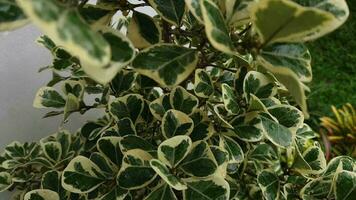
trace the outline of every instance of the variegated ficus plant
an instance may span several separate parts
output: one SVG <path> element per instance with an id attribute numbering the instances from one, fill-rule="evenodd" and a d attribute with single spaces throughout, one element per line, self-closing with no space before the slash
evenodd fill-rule
<path id="1" fill-rule="evenodd" d="M 101 116 L 95 121 L 88 122 L 74 134 L 60 128 L 58 132 L 33 143 L 14 142 L 8 145 L 1 157 L 0 189 L 15 191 L 13 199 L 38 200 L 73 200 L 78 199 L 123 200 L 167 200 L 184 199 L 188 200 L 269 199 L 335 199 L 339 200 L 354 199 L 356 195 L 356 167 L 354 159 L 344 156 L 334 158 L 327 165 L 321 146 L 313 140 L 318 136 L 303 122 L 308 116 L 305 93 L 309 89 L 306 85 L 312 78 L 310 53 L 302 43 L 316 39 L 334 30 L 344 23 L 350 13 L 345 0 L 147 0 L 143 1 L 111 0 L 88 1 L 84 0 L 0 0 L 0 30 L 9 31 L 31 22 L 41 29 L 44 35 L 37 41 L 53 54 L 53 63 L 42 70 L 52 70 L 53 78 L 45 87 L 39 89 L 34 101 L 35 108 L 53 108 L 45 117 L 63 115 L 64 124 L 74 112 L 82 113 L 95 108 Z"/>

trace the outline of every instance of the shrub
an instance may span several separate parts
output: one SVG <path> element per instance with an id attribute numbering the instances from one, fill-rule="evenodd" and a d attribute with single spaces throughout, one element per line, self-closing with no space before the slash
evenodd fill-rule
<path id="1" fill-rule="evenodd" d="M 162 199 L 212 200 L 227 199 L 350 199 L 355 196 L 355 160 L 345 156 L 335 158 L 327 165 L 323 151 L 314 139 L 317 135 L 303 122 L 308 115 L 305 100 L 306 85 L 312 78 L 309 50 L 302 43 L 322 37 L 344 23 L 349 13 L 345 1 L 315 0 L 247 0 L 243 1 L 183 0 L 168 1 L 152 0 L 136 3 L 123 0 L 100 0 L 95 4 L 77 0 L 0 0 L 1 30 L 8 30 L 16 28 L 31 21 L 46 34 L 37 41 L 50 50 L 54 57 L 52 65 L 40 70 L 51 70 L 54 78 L 35 95 L 34 106 L 38 108 L 54 108 L 45 117 L 63 115 L 63 122 L 67 121 L 73 112 L 84 113 L 91 109 L 102 109 L 106 114 L 95 121 L 88 122 L 74 134 L 62 130 L 35 143 L 24 143 L 14 142 L 7 146 L 1 158 L 0 190 L 17 190 L 14 199 L 42 199 L 47 200 L 70 199 L 145 199 L 149 200 Z M 152 17 L 139 11 L 141 6 L 151 6 L 159 15 Z M 88 96 L 95 98 L 95 102 L 89 103 Z"/>

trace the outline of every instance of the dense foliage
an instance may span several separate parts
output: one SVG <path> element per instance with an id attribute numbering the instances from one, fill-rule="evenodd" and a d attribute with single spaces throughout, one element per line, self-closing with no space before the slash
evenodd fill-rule
<path id="1" fill-rule="evenodd" d="M 38 108 L 54 108 L 45 117 L 63 115 L 64 124 L 74 112 L 84 113 L 91 109 L 102 109 L 106 115 L 87 123 L 73 135 L 64 129 L 35 143 L 14 142 L 8 145 L 1 157 L 0 190 L 16 190 L 14 199 L 36 200 L 99 199 L 104 200 L 135 199 L 139 200 L 174 199 L 203 200 L 248 199 L 352 199 L 356 194 L 356 169 L 355 160 L 345 156 L 335 158 L 328 163 L 320 146 L 314 139 L 318 136 L 303 122 L 308 116 L 305 97 L 306 85 L 312 78 L 310 53 L 303 43 L 321 37 L 339 27 L 347 18 L 349 12 L 345 0 L 178 0 L 172 1 L 152 0 L 136 2 L 124 0 L 99 0 L 93 5 L 84 0 L 0 0 L 0 30 L 9 30 L 17 28 L 31 21 L 43 31 L 44 35 L 37 41 L 53 53 L 53 64 L 40 70 L 51 70 L 54 78 L 35 95 L 34 106 Z M 142 12 L 141 7 L 152 7 L 158 15 L 152 17 Z"/>

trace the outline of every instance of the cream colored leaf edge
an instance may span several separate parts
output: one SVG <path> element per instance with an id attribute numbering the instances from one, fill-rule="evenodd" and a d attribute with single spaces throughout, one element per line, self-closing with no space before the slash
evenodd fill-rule
<path id="1" fill-rule="evenodd" d="M 187 6 L 189 10 L 198 21 L 202 24 L 204 24 L 204 19 L 202 19 L 202 16 L 199 16 L 196 9 L 194 8 L 193 4 L 196 3 L 200 6 L 200 0 L 185 0 L 186 6 Z"/>
<path id="2" fill-rule="evenodd" d="M 59 94 L 54 88 L 50 87 L 43 87 L 39 89 L 36 94 L 35 97 L 33 104 L 33 107 L 36 108 L 48 108 L 44 106 L 43 107 L 42 101 L 43 97 L 42 99 L 43 94 L 47 91 L 51 91 Z"/>
<path id="3" fill-rule="evenodd" d="M 194 87 L 194 91 L 197 96 L 203 98 L 209 98 L 212 94 L 209 96 L 205 95 L 204 92 L 197 92 L 195 89 L 196 87 L 197 89 L 198 84 L 201 83 L 209 84 L 213 82 L 212 81 L 211 77 L 208 73 L 207 74 L 205 70 L 201 69 L 197 69 L 196 68 L 195 73 Z M 209 77 L 210 83 L 205 83 L 199 76 L 200 73 L 204 73 Z M 212 84 L 211 87 L 213 88 Z"/>
<path id="4" fill-rule="evenodd" d="M 178 135 L 164 141 L 159 145 L 158 150 L 158 157 L 160 161 L 161 161 L 168 166 L 172 168 L 176 167 L 188 154 L 190 151 L 192 147 L 192 141 L 189 136 L 182 135 Z M 165 155 L 162 151 L 162 146 L 168 146 L 174 149 L 184 141 L 187 141 L 189 145 L 186 150 L 186 151 L 180 160 L 177 160 L 174 166 L 172 166 L 170 162 L 166 158 L 164 155 Z"/>
<path id="5" fill-rule="evenodd" d="M 32 194 L 36 194 L 40 196 L 45 200 L 60 200 L 60 198 L 58 194 L 58 193 L 55 192 L 51 190 L 45 189 L 36 189 L 38 190 L 33 190 L 25 194 L 24 199 L 25 200 L 32 200 L 31 196 Z"/>
<path id="6" fill-rule="evenodd" d="M 195 111 L 198 107 L 198 102 L 199 102 L 198 98 L 193 95 L 186 90 L 186 89 L 181 86 L 177 86 L 173 88 L 171 92 L 169 98 L 171 106 L 172 105 L 174 105 L 174 94 L 175 94 L 177 90 L 181 90 L 183 95 L 183 99 L 189 99 L 193 101 L 197 102 L 197 103 L 192 109 L 190 113 L 187 114 L 189 115 Z"/>
<path id="7" fill-rule="evenodd" d="M 220 186 L 225 189 L 226 192 L 223 197 L 220 198 L 223 199 L 230 199 L 230 186 L 229 184 L 224 178 L 216 176 L 213 176 L 213 177 L 205 179 L 187 178 L 183 180 L 183 181 L 187 183 L 189 189 L 189 183 L 192 182 L 206 181 L 210 181 L 214 183 L 216 185 Z M 183 192 L 183 200 L 191 200 L 191 198 L 186 196 L 186 192 Z M 214 199 L 210 199 L 208 200 L 212 200 Z M 196 191 L 195 189 L 192 190 Z"/>
<path id="8" fill-rule="evenodd" d="M 167 121 L 167 117 L 168 113 L 172 113 L 174 117 L 178 120 L 179 124 L 177 125 L 181 126 L 179 125 L 186 123 L 190 123 L 192 124 L 187 131 L 186 135 L 190 135 L 192 132 L 194 128 L 194 123 L 192 119 L 189 116 L 182 112 L 177 110 L 171 109 L 165 113 L 165 114 L 162 119 L 162 123 L 161 130 L 164 137 L 168 139 L 169 138 L 165 131 L 164 130 L 164 125 Z"/>

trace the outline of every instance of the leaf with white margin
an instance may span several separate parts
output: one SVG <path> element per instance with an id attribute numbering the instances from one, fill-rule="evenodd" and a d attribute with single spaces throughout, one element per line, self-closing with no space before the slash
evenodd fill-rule
<path id="1" fill-rule="evenodd" d="M 134 12 L 131 19 L 128 27 L 127 34 L 128 38 L 131 40 L 135 47 L 140 49 L 149 47 L 150 46 L 156 44 L 160 42 L 162 37 L 162 32 L 160 28 L 156 22 L 150 16 L 140 12 Z"/>
<path id="2" fill-rule="evenodd" d="M 268 171 L 265 170 L 260 173 L 257 178 L 257 181 L 262 191 L 262 193 L 266 200 L 274 200 L 279 198 L 280 190 L 280 185 L 279 180 L 277 175 L 272 172 Z"/>
<path id="3" fill-rule="evenodd" d="M 194 123 L 194 127 L 192 132 L 189 136 L 192 140 L 194 142 L 200 140 L 206 140 L 210 138 L 214 133 L 215 132 L 213 124 L 212 124 L 207 115 L 207 113 L 202 110 L 198 109 L 195 112 L 190 115 L 190 117 L 193 121 Z"/>
<path id="4" fill-rule="evenodd" d="M 345 0 L 293 0 L 293 1 L 298 3 L 303 6 L 320 9 L 321 10 L 328 12 L 333 15 L 334 15 L 333 22 L 334 20 L 334 26 L 330 26 L 330 31 L 332 31 L 343 24 L 348 18 L 350 13 L 347 3 Z"/>
<path id="5" fill-rule="evenodd" d="M 354 171 L 354 168 L 356 168 L 356 162 L 353 158 L 346 156 L 339 156 L 330 160 L 325 171 L 324 170 L 323 176 L 327 176 L 336 172 L 339 167 L 340 167 L 340 169 L 347 171 Z"/>
<path id="6" fill-rule="evenodd" d="M 101 172 L 100 168 L 87 158 L 82 156 L 77 156 L 70 162 L 64 170 L 62 174 L 62 180 L 61 178 L 63 188 L 71 192 L 80 194 L 87 193 L 93 191 L 105 182 L 104 176 Z"/>
<path id="7" fill-rule="evenodd" d="M 198 141 L 194 143 L 191 151 L 190 152 L 180 164 L 179 166 L 186 174 L 198 177 L 206 177 L 211 175 L 215 173 L 217 169 L 217 164 L 215 160 L 214 156 L 210 149 L 208 144 L 204 141 Z"/>
<path id="8" fill-rule="evenodd" d="M 173 88 L 170 94 L 170 103 L 173 109 L 180 111 L 188 115 L 189 115 L 194 112 L 194 111 L 198 106 L 199 103 L 198 98 L 191 94 L 184 88 L 180 86 L 176 86 L 178 87 Z"/>
<path id="9" fill-rule="evenodd" d="M 252 150 L 249 156 L 249 158 L 252 160 L 256 160 L 254 161 L 261 162 L 270 163 L 278 159 L 277 153 L 276 152 L 271 145 L 270 145 L 266 143 L 261 143 Z"/>
<path id="10" fill-rule="evenodd" d="M 13 185 L 13 183 L 12 179 L 11 174 L 10 174 L 7 172 L 0 172 L 0 192 L 6 191 L 8 189 Z"/>
<path id="11" fill-rule="evenodd" d="M 60 199 L 59 195 L 55 192 L 50 190 L 44 189 L 36 189 L 38 190 L 33 190 L 26 193 L 24 197 L 24 200 L 60 200 Z"/>
<path id="12" fill-rule="evenodd" d="M 306 119 L 310 118 L 309 117 L 307 106 L 305 93 L 306 87 L 300 80 L 298 76 L 290 69 L 285 67 L 281 67 L 277 68 L 267 63 L 262 63 L 260 58 L 259 60 L 263 68 L 264 68 L 272 73 L 280 83 L 284 85 L 288 90 L 288 91 L 294 99 L 296 103 L 300 106 L 303 113 Z"/>
<path id="13" fill-rule="evenodd" d="M 75 9 L 67 9 L 65 5 L 57 1 L 39 0 L 16 0 L 25 13 L 31 20 L 35 24 L 58 45 L 61 46 L 71 54 L 79 58 L 84 69 L 88 74 L 93 76 L 93 78 L 99 81 L 103 81 L 102 73 L 96 73 L 99 72 L 105 72 L 108 70 L 102 70 L 110 63 L 111 57 L 110 46 L 106 40 L 100 34 L 93 31 L 88 24 L 87 25 Z"/>
<path id="14" fill-rule="evenodd" d="M 279 123 L 272 119 L 267 115 L 260 115 L 259 118 L 261 121 L 259 127 L 263 132 L 268 139 L 274 144 L 282 148 L 286 148 L 290 146 L 292 143 L 294 135 L 293 134 L 288 128 Z"/>
<path id="15" fill-rule="evenodd" d="M 169 94 L 165 94 L 150 103 L 149 106 L 151 112 L 154 117 L 159 120 L 162 120 L 163 117 L 166 112 L 172 108 L 170 103 L 170 99 Z"/>
<path id="16" fill-rule="evenodd" d="M 236 95 L 234 90 L 228 85 L 224 83 L 223 85 L 222 83 L 222 96 L 223 100 L 226 110 L 230 112 L 232 114 L 238 114 L 240 111 L 240 106 L 239 104 L 237 95 Z"/>
<path id="17" fill-rule="evenodd" d="M 187 155 L 190 151 L 192 146 L 192 142 L 189 136 L 181 135 L 179 136 L 175 136 L 162 142 L 159 146 L 158 149 L 158 156 L 159 160 L 163 162 L 163 163 L 171 168 L 175 168 Z"/>
<path id="18" fill-rule="evenodd" d="M 277 119 L 279 123 L 288 128 L 294 131 L 296 131 L 303 126 L 304 118 L 303 113 L 296 108 L 292 106 L 288 105 L 277 105 L 268 108 L 268 112 Z"/>
<path id="19" fill-rule="evenodd" d="M 123 155 L 120 148 L 120 142 L 122 138 L 120 137 L 101 137 L 97 142 L 97 148 L 100 153 L 104 155 L 113 163 L 117 166 L 120 166 L 122 162 L 123 156 Z"/>
<path id="20" fill-rule="evenodd" d="M 184 0 L 164 0 L 166 1 L 158 0 L 148 0 L 150 4 L 159 14 L 162 18 L 171 23 L 179 27 L 183 18 L 185 11 L 185 4 Z"/>
<path id="21" fill-rule="evenodd" d="M 169 138 L 173 137 L 177 135 L 188 135 L 192 132 L 194 127 L 194 123 L 192 119 L 187 115 L 183 112 L 171 109 L 171 110 L 167 111 L 163 117 L 162 122 L 161 129 L 162 133 L 165 138 Z"/>
<path id="22" fill-rule="evenodd" d="M 198 21 L 202 24 L 204 24 L 204 22 L 201 9 L 200 4 L 200 0 L 185 0 L 185 2 L 189 10 Z"/>
<path id="23" fill-rule="evenodd" d="M 55 141 L 45 142 L 41 140 L 40 143 L 42 150 L 47 158 L 51 161 L 55 163 L 59 161 L 62 157 L 62 148 L 60 143 Z"/>
<path id="24" fill-rule="evenodd" d="M 103 37 L 109 45 L 111 50 L 111 60 L 109 64 L 101 67 L 102 68 L 92 66 L 85 68 L 84 63 L 83 65 L 85 72 L 95 80 L 103 84 L 110 82 L 122 68 L 128 65 L 134 59 L 135 55 L 135 49 L 133 45 L 129 39 L 120 32 L 116 30 L 109 28 L 104 28 L 101 31 Z"/>
<path id="25" fill-rule="evenodd" d="M 196 50 L 170 44 L 157 44 L 142 51 L 137 55 L 132 64 L 133 68 L 139 73 L 148 77 L 154 80 L 163 86 L 167 86 L 169 87 L 177 85 L 187 78 L 194 70 L 197 64 L 198 60 L 198 54 Z"/>
<path id="26" fill-rule="evenodd" d="M 251 21 L 250 14 L 250 10 L 253 5 L 256 1 L 257 0 L 225 0 L 226 14 L 227 21 L 228 21 L 230 25 L 236 26 L 240 26 L 244 24 L 246 24 Z"/>
<path id="27" fill-rule="evenodd" d="M 314 174 L 319 174 L 323 172 L 325 170 L 326 166 L 326 160 L 323 152 L 319 147 L 315 146 L 310 147 L 302 153 L 300 151 L 297 145 L 296 149 L 297 151 L 295 160 L 293 164 L 293 168 L 300 173 L 307 176 L 307 175 Z"/>
<path id="28" fill-rule="evenodd" d="M 210 146 L 210 149 L 213 154 L 218 167 L 216 172 L 217 176 L 226 177 L 227 173 L 227 169 L 229 157 L 229 153 L 225 150 L 222 148 L 218 146 Z"/>
<path id="29" fill-rule="evenodd" d="M 212 80 L 210 76 L 205 70 L 201 69 L 198 69 L 196 70 L 195 71 L 194 91 L 195 93 L 198 97 L 205 98 L 209 98 L 214 92 L 214 88 Z"/>
<path id="30" fill-rule="evenodd" d="M 311 55 L 308 49 L 304 44 L 300 43 L 278 43 L 276 44 L 270 45 L 262 49 L 259 54 L 257 60 L 264 65 L 267 65 L 272 68 L 274 67 L 278 72 L 278 68 L 287 68 L 293 71 L 298 77 L 300 81 L 305 82 L 309 82 L 312 80 L 311 57 Z"/>
<path id="31" fill-rule="evenodd" d="M 66 102 L 64 98 L 53 88 L 51 87 L 43 87 L 39 89 L 35 96 L 34 103 L 33 101 L 33 106 L 36 108 L 61 108 L 65 106 Z"/>
<path id="32" fill-rule="evenodd" d="M 121 188 L 117 186 L 115 187 L 110 191 L 102 196 L 101 196 L 99 200 L 122 200 L 126 199 L 127 195 L 128 195 L 128 191 Z"/>
<path id="33" fill-rule="evenodd" d="M 200 3 L 202 13 L 204 21 L 206 34 L 212 46 L 218 50 L 228 54 L 234 54 L 234 47 L 231 38 L 230 38 L 227 26 L 225 23 L 223 14 L 220 11 L 219 7 L 211 0 L 201 0 Z"/>
<path id="34" fill-rule="evenodd" d="M 62 90 L 65 95 L 71 94 L 80 99 L 83 97 L 84 93 L 84 86 L 83 82 L 74 80 L 67 80 L 63 83 L 62 88 Z"/>
<path id="35" fill-rule="evenodd" d="M 110 88 L 116 96 L 121 96 L 121 94 L 126 92 L 130 90 L 132 87 L 136 79 L 137 75 L 135 72 L 126 70 L 125 71 L 124 69 L 119 71 L 111 82 L 110 84 Z"/>
<path id="36" fill-rule="evenodd" d="M 42 175 L 41 184 L 41 188 L 43 189 L 47 189 L 56 192 L 60 197 L 60 199 L 68 199 L 69 193 L 69 192 L 64 189 L 61 184 L 61 172 L 54 170 L 50 171 L 48 171 Z"/>
<path id="37" fill-rule="evenodd" d="M 251 71 L 246 74 L 243 84 L 243 89 L 247 102 L 250 98 L 251 93 L 252 94 L 259 98 L 263 99 L 264 98 L 268 98 L 273 96 L 276 94 L 277 90 L 273 81 L 268 77 L 264 74 L 256 71 Z"/>
<path id="38" fill-rule="evenodd" d="M 137 120 L 141 114 L 143 110 L 144 106 L 144 100 L 142 96 L 138 94 L 128 94 L 128 95 L 121 97 L 115 99 L 114 101 L 109 104 L 109 111 L 113 117 L 117 120 L 121 119 L 126 118 L 126 117 L 131 119 L 134 124 Z"/>
<path id="39" fill-rule="evenodd" d="M 3 31 L 9 31 L 14 30 L 23 26 L 27 24 L 29 21 L 23 12 L 18 6 L 15 0 L 0 0 L 0 32 Z"/>
<path id="40" fill-rule="evenodd" d="M 230 187 L 228 183 L 223 178 L 214 176 L 216 177 L 214 177 L 206 179 L 199 179 L 191 178 L 183 180 L 187 183 L 188 189 L 183 191 L 183 199 L 186 200 L 197 200 L 195 199 L 204 200 L 215 200 L 222 199 L 220 200 L 230 199 Z"/>
<path id="41" fill-rule="evenodd" d="M 268 113 L 266 106 L 263 103 L 259 98 L 252 94 L 248 95 L 250 96 L 248 103 L 248 107 L 247 111 L 250 113 L 253 112 L 264 112 Z"/>
<path id="42" fill-rule="evenodd" d="M 117 122 L 117 126 L 118 128 L 117 132 L 120 136 L 131 135 L 136 135 L 136 129 L 135 125 L 130 118 L 126 117 L 121 119 L 120 118 Z"/>
<path id="43" fill-rule="evenodd" d="M 325 177 L 324 176 L 314 179 L 306 184 L 300 191 L 300 197 L 304 199 L 328 199 L 328 198 L 331 193 L 333 181 L 330 177 Z"/>
<path id="44" fill-rule="evenodd" d="M 135 150 L 130 150 L 125 153 L 123 159 L 122 166 L 118 174 L 116 179 L 117 183 L 120 187 L 125 189 L 132 190 L 142 188 L 146 186 L 152 182 L 156 177 L 156 173 L 151 167 L 149 162 L 153 157 L 147 152 L 140 149 L 133 149 Z"/>
<path id="45" fill-rule="evenodd" d="M 356 194 L 356 173 L 354 172 L 346 171 L 342 171 L 337 173 L 335 179 L 334 188 L 335 196 L 336 200 L 351 200 L 355 198 Z"/>
<path id="46" fill-rule="evenodd" d="M 172 174 L 165 164 L 164 166 L 164 164 L 161 161 L 156 159 L 152 159 L 150 162 L 150 164 L 154 171 L 169 185 L 176 190 L 183 190 L 187 189 L 187 187 L 183 181 L 179 178 Z"/>
<path id="47" fill-rule="evenodd" d="M 120 141 L 119 142 L 121 151 L 124 152 L 135 149 L 140 149 L 145 151 L 151 154 L 154 154 L 156 151 L 156 147 L 150 143 L 146 140 L 141 137 L 134 135 L 127 135 L 123 137 L 122 137 Z"/>
<path id="48" fill-rule="evenodd" d="M 112 162 L 106 156 L 101 153 L 97 152 L 95 152 L 91 154 L 89 159 L 96 165 L 100 168 L 101 172 L 105 177 L 106 179 L 110 179 L 114 178 L 114 174 L 115 176 L 118 170 L 118 166 Z"/>
<path id="49" fill-rule="evenodd" d="M 233 127 L 233 129 L 237 137 L 242 140 L 248 142 L 255 142 L 260 141 L 263 137 L 263 132 L 259 127 L 261 121 L 257 118 L 253 118 L 248 121 L 247 121 L 245 116 L 237 116 L 237 117 L 233 119 L 230 123 Z"/>
<path id="50" fill-rule="evenodd" d="M 227 152 L 228 152 L 228 163 L 231 164 L 237 164 L 241 163 L 244 159 L 244 153 L 241 147 L 240 146 L 234 139 L 227 136 L 221 136 L 220 135 L 219 146 Z"/>
<path id="51" fill-rule="evenodd" d="M 144 200 L 158 200 L 156 199 L 165 200 L 178 200 L 170 186 L 168 184 L 164 183 L 164 184 L 159 185 L 155 188 L 153 190 Z"/>
<path id="52" fill-rule="evenodd" d="M 251 15 L 253 23 L 257 32 L 260 36 L 264 44 L 268 44 L 278 42 L 303 42 L 313 40 L 333 31 L 334 30 L 344 23 L 345 19 L 338 20 L 334 15 L 329 12 L 320 9 L 308 7 L 304 7 L 292 1 L 282 0 L 266 0 L 258 2 L 251 10 Z M 346 11 L 348 16 L 348 10 L 346 5 Z"/>
<path id="53" fill-rule="evenodd" d="M 67 96 L 66 103 L 64 107 L 63 116 L 64 114 L 64 122 L 69 117 L 72 112 L 77 111 L 80 107 L 80 103 L 78 98 L 74 95 L 70 93 Z"/>
<path id="54" fill-rule="evenodd" d="M 233 129 L 233 127 L 227 120 L 223 118 L 223 114 L 225 114 L 228 112 L 225 110 L 225 106 L 222 104 L 216 104 L 216 105 L 209 102 L 206 103 L 208 104 L 206 104 L 209 110 L 216 118 L 222 125 L 230 129 Z"/>

